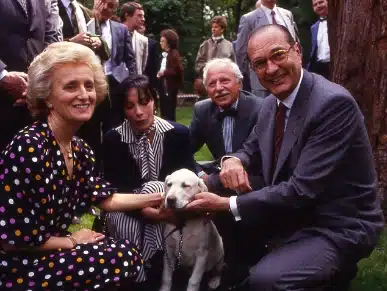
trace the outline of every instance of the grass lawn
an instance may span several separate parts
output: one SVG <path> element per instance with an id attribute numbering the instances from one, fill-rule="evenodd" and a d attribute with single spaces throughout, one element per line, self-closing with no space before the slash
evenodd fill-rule
<path id="1" fill-rule="evenodd" d="M 351 289 L 351 291 L 387 291 L 387 229 L 382 234 L 379 244 L 369 258 L 362 260 L 359 264 L 359 270 L 356 278 L 353 282 Z M 177 121 L 188 126 L 191 120 L 192 114 L 192 107 L 182 107 L 177 109 Z M 86 213 L 81 219 L 81 224 L 77 225 L 73 225 L 70 227 L 70 231 L 74 231 L 83 228 L 91 228 L 94 217 Z M 212 157 L 207 147 L 205 145 L 195 156 L 195 160 L 211 160 Z"/>

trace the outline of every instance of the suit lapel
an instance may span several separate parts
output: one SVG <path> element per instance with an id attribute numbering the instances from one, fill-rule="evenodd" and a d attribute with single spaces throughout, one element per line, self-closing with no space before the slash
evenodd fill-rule
<path id="1" fill-rule="evenodd" d="M 112 41 L 111 48 L 111 55 L 110 59 L 113 61 L 115 58 L 117 52 L 116 51 L 116 45 L 118 42 L 117 36 L 116 33 L 116 29 L 114 28 L 115 24 L 114 21 L 110 20 L 109 23 L 110 23 L 111 41 Z"/>
<path id="2" fill-rule="evenodd" d="M 212 114 L 209 126 L 210 129 L 212 129 L 210 132 L 210 137 L 214 142 L 214 146 L 215 144 L 217 148 L 215 152 L 220 153 L 219 156 L 223 156 L 225 154 L 224 143 L 223 135 L 222 122 L 218 120 L 219 109 L 216 105 L 212 104 L 213 108 Z"/>
<path id="3" fill-rule="evenodd" d="M 234 126 L 232 144 L 233 152 L 235 152 L 235 150 L 240 148 L 244 141 L 244 139 L 247 135 L 248 133 L 249 127 L 246 122 L 249 118 L 249 115 L 245 114 L 242 113 L 244 112 L 248 112 L 251 110 L 248 106 L 245 96 L 242 92 L 241 94 L 238 103 L 238 112 L 236 117 L 235 118 L 235 124 Z"/>
<path id="4" fill-rule="evenodd" d="M 279 172 L 279 171 L 283 166 L 294 144 L 297 140 L 299 135 L 300 135 L 303 123 L 306 116 L 307 108 L 312 86 L 312 75 L 304 70 L 304 74 L 303 79 L 301 82 L 300 87 L 291 109 L 289 118 L 284 136 L 282 146 L 279 155 L 275 171 L 273 177 L 273 184 Z"/>
<path id="5" fill-rule="evenodd" d="M 266 185 L 271 185 L 273 161 L 274 138 L 275 122 L 275 115 L 276 113 L 277 99 L 272 95 L 267 98 L 268 106 L 262 106 L 260 111 L 259 124 L 264 124 L 264 128 L 259 134 L 259 144 L 262 155 L 261 156 L 263 173 Z"/>
<path id="6" fill-rule="evenodd" d="M 256 27 L 262 26 L 270 23 L 269 22 L 269 21 L 263 9 L 261 7 L 257 9 L 258 13 L 257 12 L 258 24 L 260 24 Z"/>

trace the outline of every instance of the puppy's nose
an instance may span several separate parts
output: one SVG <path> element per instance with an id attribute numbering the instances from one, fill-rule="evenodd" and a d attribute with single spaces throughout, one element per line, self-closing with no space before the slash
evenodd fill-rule
<path id="1" fill-rule="evenodd" d="M 176 197 L 170 196 L 166 198 L 167 202 L 167 207 L 171 208 L 175 208 L 176 204 Z"/>

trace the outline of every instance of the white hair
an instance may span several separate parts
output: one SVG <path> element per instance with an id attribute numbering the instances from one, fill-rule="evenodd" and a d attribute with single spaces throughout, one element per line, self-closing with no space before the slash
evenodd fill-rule
<path id="1" fill-rule="evenodd" d="M 206 63 L 206 64 L 203 71 L 203 82 L 205 87 L 207 88 L 206 81 L 208 72 L 210 69 L 222 67 L 223 68 L 232 68 L 234 72 L 236 77 L 239 81 L 242 84 L 243 76 L 237 64 L 229 59 L 230 58 L 215 58 Z"/>

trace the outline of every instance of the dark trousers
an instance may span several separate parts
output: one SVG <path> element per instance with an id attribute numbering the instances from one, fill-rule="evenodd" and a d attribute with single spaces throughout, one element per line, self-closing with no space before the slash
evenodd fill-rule
<path id="1" fill-rule="evenodd" d="M 29 111 L 26 105 L 20 106 L 13 106 L 13 97 L 5 95 L 7 94 L 0 91 L 0 99 L 2 99 L 0 102 L 0 152 L 4 150 L 4 149 L 16 134 L 19 130 L 32 123 L 33 120 Z"/>
<path id="2" fill-rule="evenodd" d="M 171 121 L 176 121 L 176 114 L 177 96 L 178 90 L 176 89 L 168 89 L 166 90 L 162 90 L 160 93 L 160 114 L 162 118 Z"/>
<path id="3" fill-rule="evenodd" d="M 311 62 L 310 71 L 323 76 L 324 77 L 329 80 L 330 78 L 330 62 L 326 63 L 317 62 L 317 61 L 315 62 Z"/>
<path id="4" fill-rule="evenodd" d="M 320 236 L 311 236 L 287 242 L 283 245 L 273 250 L 259 261 L 250 271 L 250 276 L 249 280 L 250 290 L 254 291 L 258 290 L 262 291 L 291 290 L 332 290 L 342 291 L 348 289 L 350 281 L 356 274 L 356 264 L 352 264 L 344 263 L 338 249 L 328 240 Z"/>

